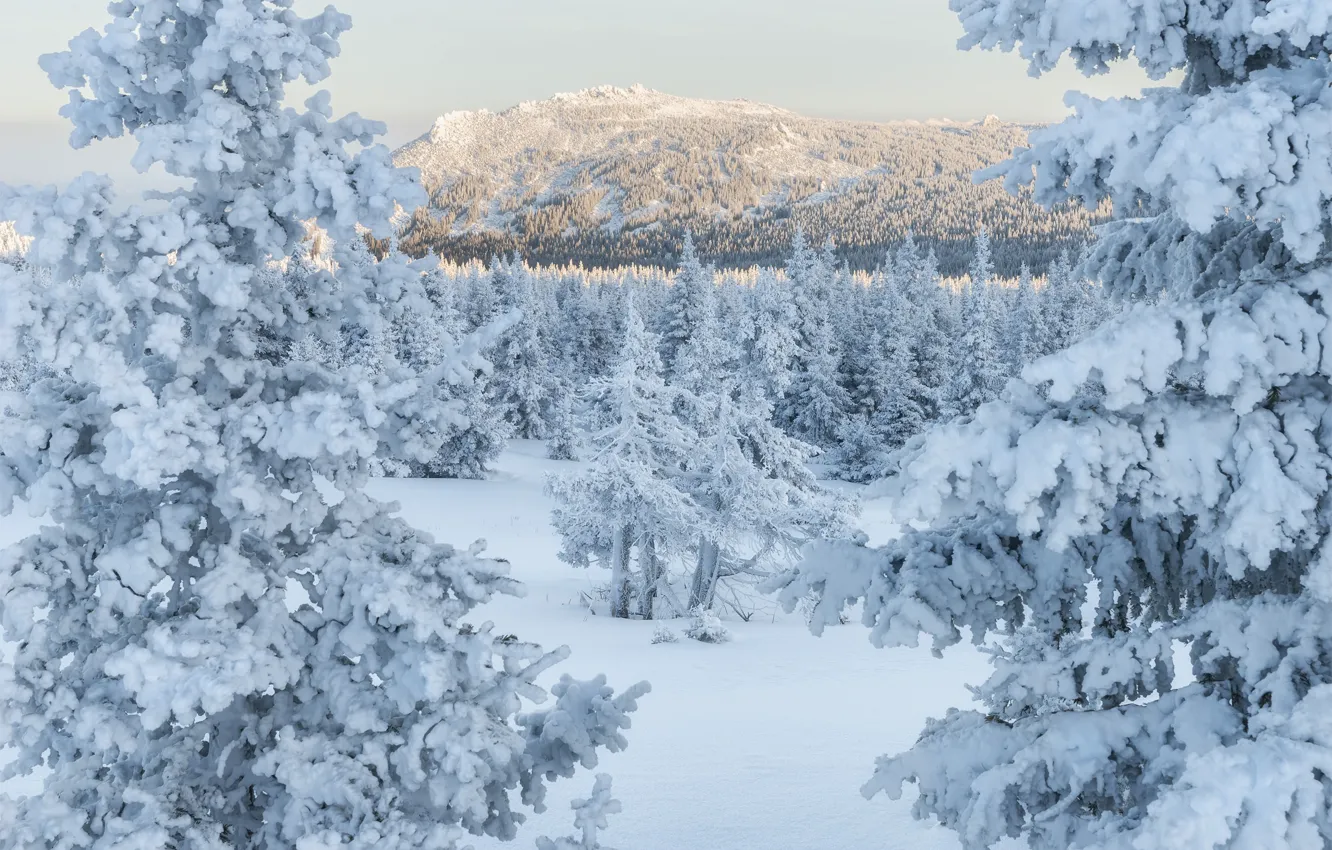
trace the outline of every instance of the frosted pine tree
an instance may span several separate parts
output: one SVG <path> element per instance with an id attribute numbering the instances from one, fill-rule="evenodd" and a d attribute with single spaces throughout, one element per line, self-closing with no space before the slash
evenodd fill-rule
<path id="1" fill-rule="evenodd" d="M 32 386 L 45 373 L 40 358 L 34 349 L 31 337 L 26 335 L 13 341 L 12 348 L 7 347 L 5 353 L 0 356 L 0 394 L 16 393 L 15 402 L 20 401 L 22 396 L 28 393 Z M 0 221 L 0 265 L 9 266 L 11 271 L 29 275 L 42 274 L 44 270 L 31 268 L 26 259 L 28 240 L 20 236 L 10 223 Z M 8 407 L 8 403 L 0 397 L 0 413 Z"/>
<path id="2" fill-rule="evenodd" d="M 879 465 L 879 459 L 886 447 L 884 436 L 874 426 L 877 415 L 885 406 L 895 384 L 903 377 L 890 371 L 887 360 L 887 348 L 878 327 L 891 327 L 891 322 L 876 321 L 876 315 L 863 315 L 855 333 L 848 335 L 851 355 L 845 359 L 843 370 L 853 410 L 839 428 L 836 439 L 836 449 L 830 454 L 839 478 L 852 481 L 866 481 L 866 470 Z M 893 332 L 900 332 L 902 328 L 895 328 Z"/>
<path id="3" fill-rule="evenodd" d="M 873 430 L 880 435 L 885 445 L 890 449 L 898 449 L 914 436 L 924 431 L 928 424 L 925 413 L 919 401 L 926 393 L 916 377 L 919 369 L 908 340 L 903 334 L 895 337 L 888 343 L 888 353 L 885 359 L 885 371 L 891 378 L 886 382 L 883 399 L 871 418 Z"/>
<path id="4" fill-rule="evenodd" d="M 823 448 L 834 446 L 851 406 L 851 400 L 842 383 L 840 352 L 830 318 L 830 299 L 835 269 L 830 266 L 832 248 L 825 246 L 824 252 L 814 252 L 806 243 L 802 232 L 797 231 L 786 268 L 797 320 L 797 348 L 792 381 L 777 409 L 777 415 L 789 433 L 801 440 Z"/>
<path id="5" fill-rule="evenodd" d="M 720 315 L 715 311 L 709 311 L 702 316 L 689 339 L 685 340 L 677 350 L 675 367 L 671 382 L 672 386 L 681 391 L 677 398 L 677 411 L 689 429 L 699 434 L 710 434 L 716 426 L 711 415 L 715 407 L 715 396 L 721 393 L 729 393 L 739 368 L 740 348 L 733 340 L 738 322 L 731 322 L 728 329 L 723 329 Z"/>
<path id="6" fill-rule="evenodd" d="M 876 315 L 881 316 L 880 325 L 889 329 L 883 364 L 884 377 L 876 408 L 871 415 L 870 425 L 872 432 L 879 436 L 885 449 L 895 450 L 926 428 L 928 423 L 926 406 L 933 393 L 922 382 L 923 368 L 918 358 L 930 331 L 922 328 L 931 318 L 927 311 L 910 300 L 895 269 L 883 281 Z M 862 469 L 863 477 L 877 477 L 882 474 L 883 467 L 877 464 L 871 469 Z"/>
<path id="7" fill-rule="evenodd" d="M 550 459 L 572 461 L 580 460 L 583 453 L 582 440 L 574 410 L 574 395 L 570 392 L 562 392 L 554 402 L 550 434 L 547 445 L 547 455 Z"/>
<path id="8" fill-rule="evenodd" d="M 856 414 L 847 418 L 837 433 L 837 448 L 830 454 L 833 462 L 832 476 L 845 481 L 864 483 L 876 477 L 873 471 L 884 466 L 887 451 L 884 439 L 875 429 L 868 414 Z"/>
<path id="9" fill-rule="evenodd" d="M 769 273 L 761 275 L 755 286 L 751 315 L 753 324 L 747 358 L 747 369 L 753 380 L 762 387 L 767 398 L 774 403 L 784 395 L 793 378 L 793 368 L 798 346 L 796 313 L 789 289 Z"/>
<path id="10" fill-rule="evenodd" d="M 820 447 L 827 448 L 836 444 L 836 436 L 847 417 L 851 399 L 840 382 L 839 359 L 830 342 L 829 349 L 810 351 L 801 371 L 797 373 L 782 402 L 782 419 L 788 422 L 791 432 L 803 440 Z"/>
<path id="11" fill-rule="evenodd" d="M 488 390 L 492 369 L 486 361 L 473 367 L 451 371 L 442 387 L 450 415 L 439 420 L 435 427 L 445 429 L 435 436 L 440 445 L 435 455 L 426 461 L 411 461 L 404 465 L 401 474 L 427 478 L 483 479 L 506 446 L 512 431 L 500 408 L 490 403 Z M 492 347 L 496 338 L 512 320 L 502 316 L 490 325 L 464 337 L 461 333 L 461 319 L 438 283 L 436 269 L 422 279 L 429 304 L 402 316 L 393 326 L 394 356 L 400 362 L 419 373 L 431 373 L 446 364 L 460 344 L 480 350 Z"/>
<path id="12" fill-rule="evenodd" d="M 493 256 L 485 272 L 470 278 L 467 282 L 465 295 L 460 299 L 460 313 L 465 325 L 465 330 L 471 331 L 485 326 L 502 311 L 498 301 L 499 279 L 506 275 L 505 262 L 497 256 Z"/>
<path id="13" fill-rule="evenodd" d="M 518 257 L 511 262 L 492 264 L 493 287 L 496 294 L 496 316 L 512 316 L 516 321 L 500 340 L 493 354 L 495 369 L 490 385 L 491 398 L 504 412 L 515 436 L 525 439 L 542 439 L 546 436 L 551 404 L 554 399 L 557 377 L 553 372 L 546 345 L 541 336 L 543 306 L 535 290 L 531 274 Z"/>
<path id="14" fill-rule="evenodd" d="M 337 371 L 307 361 L 276 363 L 255 357 L 258 338 L 391 320 L 423 305 L 419 276 L 399 264 L 365 264 L 351 252 L 358 224 L 383 237 L 396 201 L 410 208 L 426 200 L 413 174 L 393 168 L 387 148 L 372 143 L 384 126 L 355 116 L 333 120 L 326 92 L 310 97 L 304 110 L 282 107 L 286 83 L 321 83 L 351 21 L 331 8 L 308 19 L 271 0 L 140 0 L 112 4 L 105 35 L 89 30 L 41 63 L 56 87 L 69 89 L 74 145 L 130 133 L 141 170 L 158 162 L 185 185 L 153 210 L 116 211 L 109 180 L 85 174 L 63 191 L 0 189 L 0 215 L 34 238 L 30 258 L 48 277 L 0 264 L 0 349 L 28 336 L 53 374 L 0 420 L 0 506 L 8 514 L 20 498 L 48 527 L 0 555 L 0 626 L 11 650 L 0 667 L 3 742 L 13 755 L 4 774 L 41 783 L 36 797 L 0 799 L 0 845 L 15 848 L 455 848 L 469 833 L 513 837 L 525 807 L 541 808 L 545 783 L 620 747 L 640 687 L 616 697 L 602 681 L 559 683 L 554 706 L 520 714 L 527 701 L 546 697 L 534 680 L 565 654 L 501 637 L 471 614 L 490 598 L 520 590 L 501 563 L 431 541 L 365 495 L 368 463 L 378 452 L 427 459 L 436 448 L 430 426 L 445 414 L 437 386 L 449 371 L 477 365 L 475 352 L 460 351 L 437 373 Z M 291 256 L 311 219 L 334 236 L 336 276 L 295 300 L 258 271 Z"/>
<path id="15" fill-rule="evenodd" d="M 1047 275 L 1047 283 L 1041 294 L 1045 335 L 1040 346 L 1040 354 L 1051 354 L 1064 349 L 1077 340 L 1076 332 L 1080 322 L 1080 299 L 1073 266 L 1067 251 L 1063 251 L 1052 264 Z"/>
<path id="16" fill-rule="evenodd" d="M 446 380 L 448 402 L 455 414 L 437 453 L 428 462 L 411 464 L 410 474 L 420 477 L 435 478 L 484 479 L 513 434 L 502 409 L 490 403 L 489 385 L 494 372 L 489 361 L 480 361 L 472 367 L 453 372 Z M 397 327 L 405 330 L 420 318 L 419 335 L 412 344 L 399 343 L 399 358 L 417 370 L 435 370 L 446 360 L 451 350 L 459 344 L 491 352 L 494 338 L 512 317 L 499 317 L 490 324 L 469 334 L 464 332 L 464 321 L 456 306 L 459 293 L 444 279 L 439 267 L 428 270 L 422 281 L 430 305 L 416 317 L 404 317 Z"/>
<path id="17" fill-rule="evenodd" d="M 851 503 L 823 489 L 809 471 L 808 462 L 818 450 L 788 436 L 773 424 L 770 405 L 750 388 L 729 388 L 708 397 L 710 433 L 694 453 L 684 479 L 699 513 L 698 538 L 687 606 L 689 610 L 708 610 L 725 600 L 738 609 L 735 599 L 721 600 L 728 580 L 754 580 L 768 576 L 774 567 L 785 567 L 807 541 L 842 533 L 855 510 Z"/>
<path id="18" fill-rule="evenodd" d="M 944 388 L 941 416 L 945 418 L 971 414 L 980 404 L 996 399 L 1003 386 L 1004 364 L 990 301 L 990 283 L 993 273 L 989 241 L 986 231 L 982 228 L 975 237 L 975 252 L 967 283 L 961 294 L 959 321 L 960 338 L 956 340 L 951 377 Z"/>
<path id="19" fill-rule="evenodd" d="M 1011 375 L 1018 375 L 1025 366 L 1032 362 L 1044 353 L 1041 349 L 1043 342 L 1049 335 L 1041 305 L 1040 296 L 1034 288 L 1030 268 L 1024 263 L 1021 267 L 1013 304 L 1009 314 L 1004 340 L 1004 349 L 1009 359 L 1008 370 Z"/>
<path id="20" fill-rule="evenodd" d="M 698 435 L 686 428 L 677 415 L 679 393 L 662 380 L 658 337 L 647 331 L 630 298 L 627 308 L 627 329 L 622 358 L 610 375 L 589 387 L 588 394 L 603 408 L 603 427 L 590 436 L 590 466 L 583 472 L 552 478 L 548 489 L 556 504 L 551 521 L 564 540 L 560 558 L 577 566 L 601 565 L 610 569 L 610 616 L 627 619 L 635 607 L 642 617 L 652 618 L 656 600 L 667 580 L 665 560 L 692 538 L 699 523 L 698 512 L 680 483 L 679 476 L 698 447 Z"/>
<path id="21" fill-rule="evenodd" d="M 816 590 L 815 625 L 832 622 L 846 601 L 865 599 L 864 618 L 877 645 L 913 645 L 924 635 L 941 651 L 964 638 L 995 642 L 993 676 L 975 691 L 981 706 L 931 722 L 912 750 L 883 759 L 865 791 L 898 797 L 909 782 L 917 787 L 916 814 L 953 828 L 966 848 L 989 848 L 1012 836 L 1035 848 L 1145 850 L 1186 847 L 1324 849 L 1332 842 L 1332 619 L 1332 491 L 1328 339 L 1332 275 L 1327 198 L 1332 197 L 1328 15 L 1317 3 L 1090 1 L 1076 9 L 1050 0 L 953 0 L 972 45 L 1019 50 L 1039 73 L 1069 55 L 1088 74 L 1129 55 L 1156 77 L 1182 69 L 1181 87 L 1150 89 L 1137 99 L 1072 98 L 1073 118 L 1031 134 L 1031 148 L 997 170 L 1015 187 L 1031 183 L 1040 202 L 1113 200 L 1122 216 L 1102 232 L 1087 267 L 1120 299 L 1144 299 L 1074 347 L 1031 364 L 1003 401 L 982 406 L 973 419 L 940 427 L 902 459 L 901 473 L 886 489 L 906 534 L 880 549 L 851 543 L 814 547 L 784 589 L 787 606 Z"/>
<path id="22" fill-rule="evenodd" d="M 922 258 L 909 234 L 907 239 L 898 251 L 895 260 L 895 276 L 910 308 L 899 321 L 909 335 L 912 360 L 915 364 L 914 401 L 925 413 L 927 420 L 936 420 L 942 417 L 943 391 L 952 372 L 954 333 L 948 297 L 942 286 L 937 261 L 932 250 Z"/>
<path id="23" fill-rule="evenodd" d="M 675 380 L 680 349 L 693 338 L 701 324 L 710 316 L 715 318 L 717 312 L 715 270 L 703 264 L 698 256 L 691 236 L 686 233 L 677 270 L 658 323 L 661 342 L 661 354 L 667 380 Z"/>
<path id="24" fill-rule="evenodd" d="M 888 347 L 879 328 L 867 323 L 858 323 L 860 328 L 858 334 L 860 341 L 853 350 L 854 357 L 847 358 L 843 371 L 852 411 L 868 418 L 882 408 L 889 391 L 889 385 L 899 377 L 889 372 L 887 366 Z"/>
<path id="25" fill-rule="evenodd" d="M 871 412 L 851 417 L 839 432 L 836 456 L 838 477 L 854 482 L 868 482 L 885 476 L 891 468 L 892 453 L 930 425 L 918 399 L 929 394 L 919 384 L 916 374 L 918 370 L 908 339 L 903 335 L 897 335 L 885 346 L 887 353 L 881 360 L 883 378 L 876 408 Z"/>

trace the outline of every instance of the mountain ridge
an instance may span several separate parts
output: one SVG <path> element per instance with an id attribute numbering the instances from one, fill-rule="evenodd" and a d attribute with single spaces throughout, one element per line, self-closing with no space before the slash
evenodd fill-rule
<path id="1" fill-rule="evenodd" d="M 517 251 L 534 261 L 604 266 L 671 263 L 683 233 L 691 230 L 702 251 L 724 266 L 778 263 L 797 225 L 817 240 L 833 234 L 844 260 L 857 267 L 876 266 L 884 251 L 911 232 L 937 251 L 946 270 L 956 270 L 977 227 L 990 229 L 1000 267 L 1026 261 L 1042 267 L 1060 250 L 1077 248 L 1097 217 L 1073 206 L 1046 213 L 1026 199 L 1009 197 L 994 183 L 975 186 L 970 174 L 1007 156 L 1035 125 L 1008 123 L 997 119 L 875 122 L 806 117 L 787 109 L 750 100 L 701 100 L 643 88 L 602 86 L 517 104 L 502 111 L 455 111 L 439 116 L 427 132 L 394 153 L 397 164 L 418 167 L 432 199 L 427 212 L 417 214 L 403 246 L 417 254 L 431 251 L 462 261 Z"/>

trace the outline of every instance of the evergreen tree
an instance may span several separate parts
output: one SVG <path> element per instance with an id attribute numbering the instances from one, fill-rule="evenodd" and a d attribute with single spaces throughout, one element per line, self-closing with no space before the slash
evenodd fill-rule
<path id="1" fill-rule="evenodd" d="M 410 462 L 402 473 L 427 478 L 484 479 L 493 463 L 503 451 L 512 432 L 501 409 L 488 402 L 491 371 L 488 363 L 476 368 L 448 369 L 444 378 L 449 407 L 453 414 L 446 422 L 447 430 L 439 434 L 440 447 L 433 457 L 424 462 Z M 448 353 L 460 343 L 476 350 L 492 350 L 496 339 L 506 326 L 506 320 L 499 320 L 464 336 L 462 319 L 454 307 L 451 289 L 441 281 L 437 268 L 423 276 L 423 284 L 428 303 L 424 309 L 403 316 L 396 326 L 395 357 L 417 372 L 435 372 L 447 364 Z"/>
<path id="2" fill-rule="evenodd" d="M 890 379 L 885 384 L 882 401 L 871 417 L 871 426 L 874 433 L 879 435 L 888 449 L 899 449 L 909 440 L 926 429 L 928 421 L 919 401 L 926 393 L 916 377 L 920 369 L 915 361 L 909 338 L 904 334 L 894 337 L 889 343 L 884 369 Z"/>
<path id="3" fill-rule="evenodd" d="M 137 165 L 159 164 L 185 184 L 156 207 L 117 211 L 108 179 L 84 174 L 63 190 L 0 190 L 0 214 L 35 239 L 29 255 L 49 278 L 0 263 L 9 355 L 17 337 L 28 336 L 52 373 L 0 421 L 4 513 L 20 499 L 45 509 L 49 525 L 0 556 L 5 685 L 0 700 L 14 759 L 6 773 L 41 782 L 41 794 L 0 804 L 0 843 L 14 848 L 455 848 L 468 832 L 513 838 L 524 806 L 540 806 L 545 783 L 618 748 L 641 686 L 616 697 L 602 681 L 560 683 L 551 707 L 520 715 L 526 700 L 544 696 L 536 678 L 562 657 L 467 622 L 478 604 L 518 589 L 501 563 L 430 541 L 366 495 L 368 461 L 375 455 L 429 457 L 432 425 L 448 415 L 435 377 L 396 366 L 378 373 L 256 357 L 260 338 L 293 342 L 315 322 L 326 339 L 345 324 L 374 329 L 422 306 L 420 278 L 401 262 L 366 263 L 354 253 L 360 223 L 382 238 L 395 201 L 411 208 L 425 201 L 413 174 L 393 168 L 387 148 L 371 143 L 386 128 L 355 116 L 332 120 L 327 92 L 313 95 L 302 110 L 282 107 L 287 82 L 321 83 L 350 20 L 332 9 L 303 19 L 285 2 L 262 0 L 140 0 L 112 4 L 105 36 L 87 32 L 41 63 L 57 88 L 69 88 L 74 145 L 130 133 L 138 143 Z M 337 289 L 293 296 L 260 271 L 289 259 L 312 219 L 336 240 Z M 450 359 L 461 366 L 481 363 L 465 350 Z M 341 498 L 324 500 L 319 481 L 328 482 Z"/>
<path id="4" fill-rule="evenodd" d="M 1013 306 L 1010 312 L 1005 337 L 1005 348 L 1009 358 L 1009 371 L 1012 376 L 1020 375 L 1023 368 L 1042 355 L 1042 344 L 1049 334 L 1038 293 L 1034 290 L 1030 269 L 1024 263 L 1021 269 Z"/>
<path id="5" fill-rule="evenodd" d="M 961 295 L 959 322 L 961 335 L 956 345 L 952 374 L 944 390 L 941 414 L 946 418 L 968 415 L 981 405 L 998 397 L 1003 385 L 1003 357 L 999 349 L 993 310 L 989 305 L 992 268 L 988 238 L 983 228 L 976 236 L 975 253 L 970 277 Z"/>
<path id="6" fill-rule="evenodd" d="M 784 602 L 792 608 L 811 591 L 823 594 L 812 617 L 817 629 L 859 598 L 877 645 L 915 645 L 923 632 L 940 652 L 966 638 L 991 645 L 993 675 L 973 693 L 981 706 L 931 722 L 912 749 L 882 761 L 865 790 L 899 796 L 906 782 L 917 786 L 916 816 L 936 819 L 977 850 L 1014 838 L 1037 850 L 1097 848 L 1324 848 L 1332 844 L 1329 783 L 1332 765 L 1332 534 L 1332 438 L 1327 429 L 1329 363 L 1319 337 L 1328 326 L 1329 228 L 1326 118 L 1331 62 L 1308 4 L 1087 2 L 1072 16 L 1068 4 L 1046 0 L 957 0 L 968 44 L 1020 49 L 1036 71 L 1048 71 L 1067 53 L 1089 75 L 1131 55 L 1155 78 L 1182 69 L 1182 85 L 1115 101 L 1076 97 L 1074 117 L 1031 134 L 1031 147 L 1000 168 L 1012 188 L 1033 184 L 1039 203 L 1113 201 L 1125 215 L 1102 232 L 1086 265 L 1118 299 L 1144 300 L 1060 356 L 1040 359 L 1002 401 L 940 428 L 909 449 L 886 492 L 904 536 L 878 549 L 854 542 L 811 548 L 798 572 L 785 578 Z"/>
<path id="7" fill-rule="evenodd" d="M 466 296 L 462 301 L 463 310 L 462 314 L 466 331 L 476 330 L 489 324 L 501 310 L 498 300 L 498 290 L 507 273 L 506 265 L 502 259 L 494 255 L 489 262 L 488 273 L 475 275 L 468 283 Z"/>
<path id="8" fill-rule="evenodd" d="M 852 514 L 851 504 L 818 486 L 806 464 L 817 450 L 782 433 L 772 423 L 771 410 L 764 399 L 751 392 L 728 388 L 707 398 L 713 430 L 700 460 L 690 464 L 688 471 L 689 492 L 700 513 L 696 560 L 690 583 L 688 609 L 709 610 L 716 604 L 725 579 L 738 576 L 765 577 L 773 564 L 785 564 L 807 541 L 842 532 Z"/>
<path id="9" fill-rule="evenodd" d="M 856 369 L 860 415 L 850 418 L 839 433 L 836 457 L 837 475 L 849 481 L 867 482 L 884 476 L 889 469 L 892 452 L 901 447 L 911 438 L 925 429 L 928 423 L 921 401 L 933 395 L 920 382 L 921 369 L 915 358 L 916 346 L 922 335 L 917 325 L 928 316 L 908 300 L 898 283 L 895 270 L 890 266 L 877 275 L 871 291 L 873 297 L 868 312 L 878 324 L 868 335 L 872 340 L 873 350 L 879 352 Z M 891 337 L 885 341 L 879 339 L 877 327 L 890 328 Z"/>
<path id="10" fill-rule="evenodd" d="M 1079 311 L 1077 287 L 1074 278 L 1074 271 L 1067 251 L 1061 253 L 1050 269 L 1046 286 L 1043 292 L 1043 315 L 1047 334 L 1040 348 L 1043 355 L 1062 351 L 1076 340 L 1075 331 L 1078 324 Z"/>
<path id="11" fill-rule="evenodd" d="M 12 265 L 17 265 L 21 257 L 27 252 L 28 240 L 19 234 L 12 222 L 0 221 L 0 262 Z"/>
<path id="12" fill-rule="evenodd" d="M 676 274 L 660 318 L 661 354 L 667 379 L 673 381 L 679 368 L 678 361 L 681 349 L 696 335 L 700 326 L 710 318 L 715 320 L 717 311 L 715 277 L 715 270 L 710 266 L 704 266 L 698 257 L 691 236 L 686 233 Z"/>
<path id="13" fill-rule="evenodd" d="M 495 353 L 495 369 L 490 386 L 491 399 L 503 410 L 515 436 L 524 439 L 544 439 L 547 433 L 547 423 L 557 387 L 557 380 L 540 333 L 543 318 L 542 301 L 538 297 L 530 274 L 518 257 L 511 262 L 492 264 L 493 290 L 496 294 L 496 308 L 499 315 L 512 316 L 515 320 L 499 341 Z"/>
<path id="14" fill-rule="evenodd" d="M 753 297 L 752 324 L 747 360 L 749 373 L 768 399 L 774 403 L 783 397 L 793 378 L 794 363 L 798 348 L 796 313 L 789 288 L 781 284 L 771 274 L 762 274 L 756 284 Z"/>
<path id="15" fill-rule="evenodd" d="M 682 391 L 677 403 L 678 410 L 691 429 L 701 434 L 710 433 L 715 424 L 710 421 L 709 415 L 713 405 L 711 399 L 719 393 L 729 392 L 739 365 L 739 349 L 721 326 L 720 316 L 714 310 L 704 314 L 690 337 L 678 348 L 672 385 Z"/>
<path id="16" fill-rule="evenodd" d="M 797 231 L 786 269 L 792 292 L 797 321 L 797 346 L 792 381 L 778 408 L 779 420 L 793 436 L 822 448 L 832 447 L 851 406 L 851 400 L 842 384 L 840 353 L 830 321 L 829 303 L 834 271 L 827 263 L 832 254 L 827 247 L 821 255 L 809 249 L 801 232 Z"/>
<path id="17" fill-rule="evenodd" d="M 868 415 L 858 414 L 847 418 L 837 434 L 838 447 L 833 456 L 835 467 L 832 474 L 842 480 L 858 483 L 865 483 L 878 477 L 876 471 L 884 467 L 888 450 L 884 438 L 875 428 Z"/>
<path id="18" fill-rule="evenodd" d="M 548 490 L 557 503 L 552 516 L 553 525 L 563 538 L 562 560 L 584 567 L 594 562 L 611 568 L 610 615 L 617 618 L 629 618 L 635 599 L 640 616 L 653 617 L 656 598 L 667 579 L 664 560 L 691 538 L 699 520 L 694 504 L 680 486 L 679 476 L 697 446 L 697 438 L 677 417 L 677 393 L 662 380 L 657 336 L 647 331 L 630 298 L 627 308 L 627 331 L 622 359 L 610 376 L 593 384 L 588 391 L 604 405 L 609 422 L 590 438 L 591 464 L 585 471 L 552 479 Z M 633 569 L 635 549 L 639 568 Z"/>
<path id="19" fill-rule="evenodd" d="M 562 392 L 554 404 L 550 436 L 547 447 L 547 455 L 550 459 L 572 461 L 580 460 L 582 454 L 581 441 L 573 408 L 574 395 L 570 392 Z"/>
<path id="20" fill-rule="evenodd" d="M 860 342 L 852 351 L 855 356 L 845 359 L 843 371 L 852 411 L 863 417 L 871 417 L 882 408 L 889 392 L 889 385 L 900 377 L 889 372 L 887 365 L 887 347 L 879 330 L 866 322 L 861 322 L 858 335 Z"/>
<path id="21" fill-rule="evenodd" d="M 852 401 L 840 381 L 838 357 L 830 342 L 827 348 L 808 352 L 801 370 L 795 376 L 782 402 L 782 420 L 788 423 L 789 431 L 799 438 L 824 449 L 836 445 L 836 435 L 847 417 Z"/>
<path id="22" fill-rule="evenodd" d="M 943 417 L 944 389 L 952 372 L 954 337 L 954 328 L 949 311 L 949 302 L 940 280 L 937 263 L 932 252 L 923 257 L 919 256 L 913 239 L 909 236 L 898 252 L 895 265 L 896 275 L 910 309 L 901 323 L 908 329 L 912 360 L 916 366 L 914 403 L 924 411 L 927 419 L 934 422 Z"/>

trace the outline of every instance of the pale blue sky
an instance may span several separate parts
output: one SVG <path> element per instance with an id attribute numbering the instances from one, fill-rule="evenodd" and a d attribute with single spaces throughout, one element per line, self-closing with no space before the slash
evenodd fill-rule
<path id="1" fill-rule="evenodd" d="M 329 84 L 337 111 L 357 111 L 389 122 L 395 144 L 422 134 L 437 114 L 456 109 L 502 109 L 518 102 L 602 84 L 638 84 L 680 95 L 711 98 L 746 97 L 813 115 L 876 120 L 941 117 L 967 119 L 993 113 L 1010 120 L 1049 121 L 1063 116 L 1062 94 L 1073 86 L 1100 95 L 1133 93 L 1150 82 L 1130 68 L 1089 82 L 1067 69 L 1035 81 L 1020 58 L 1006 54 L 956 51 L 960 28 L 944 0 L 676 0 L 666 4 L 615 0 L 333 0 L 356 20 Z M 51 123 L 65 96 L 51 88 L 36 65 L 36 55 L 60 49 L 76 31 L 104 23 L 106 0 L 45 0 L 41 3 L 9 3 L 0 37 L 0 181 L 60 179 L 62 174 L 87 168 L 106 169 L 125 152 L 119 148 L 73 157 L 53 149 L 61 134 Z M 297 9 L 318 10 L 326 0 L 298 0 Z"/>

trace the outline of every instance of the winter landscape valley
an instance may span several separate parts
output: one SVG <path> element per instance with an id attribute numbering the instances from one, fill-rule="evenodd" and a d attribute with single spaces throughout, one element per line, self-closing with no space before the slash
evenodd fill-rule
<path id="1" fill-rule="evenodd" d="M 670 10 L 592 0 L 530 5 L 341 0 L 354 15 L 307 0 L 70 0 L 5 10 L 0 64 L 0 190 L 0 850 L 1256 850 L 1332 849 L 1332 8 L 1326 0 L 824 0 L 678 0 Z M 73 159 L 33 155 L 42 132 L 6 128 L 58 113 Z M 118 178 L 72 166 L 87 148 L 125 156 Z M 598 84 L 642 73 L 652 86 Z"/>
<path id="2" fill-rule="evenodd" d="M 527 595 L 488 604 L 484 616 L 504 632 L 512 631 L 550 647 L 569 645 L 573 655 L 559 670 L 586 679 L 604 672 L 613 682 L 651 681 L 654 689 L 635 715 L 633 744 L 624 752 L 606 757 L 600 768 L 612 773 L 625 811 L 611 818 L 606 845 L 659 850 L 682 847 L 765 848 L 779 846 L 817 850 L 864 846 L 926 850 L 959 846 L 947 831 L 911 820 L 908 802 L 866 801 L 859 791 L 873 764 L 867 755 L 906 748 L 924 720 L 968 699 L 963 683 L 984 674 L 983 662 L 973 653 L 959 652 L 941 663 L 924 650 L 875 650 L 856 626 L 839 627 L 816 640 L 799 615 L 785 615 L 772 602 L 762 605 L 749 623 L 727 621 L 732 640 L 717 646 L 686 640 L 653 646 L 654 623 L 617 621 L 591 613 L 583 602 L 602 581 L 599 575 L 571 569 L 557 558 L 559 539 L 548 522 L 552 503 L 543 493 L 545 477 L 582 467 L 578 462 L 549 460 L 543 443 L 519 440 L 501 456 L 487 481 L 385 480 L 371 486 L 373 496 L 400 504 L 403 519 L 442 540 L 487 540 L 488 554 L 509 560 Z M 567 832 L 568 803 L 588 790 L 571 786 L 553 788 L 547 813 L 532 818 L 531 834 Z M 892 534 L 892 523 L 869 503 L 863 520 L 876 536 Z M 34 521 L 8 519 L 0 542 L 11 544 L 34 529 Z M 514 846 L 508 842 L 473 840 L 476 850 Z M 662 623 L 683 637 L 687 618 Z M 796 738 L 806 743 L 798 748 L 776 747 L 774 742 Z M 38 790 L 10 782 L 9 791 Z"/>

